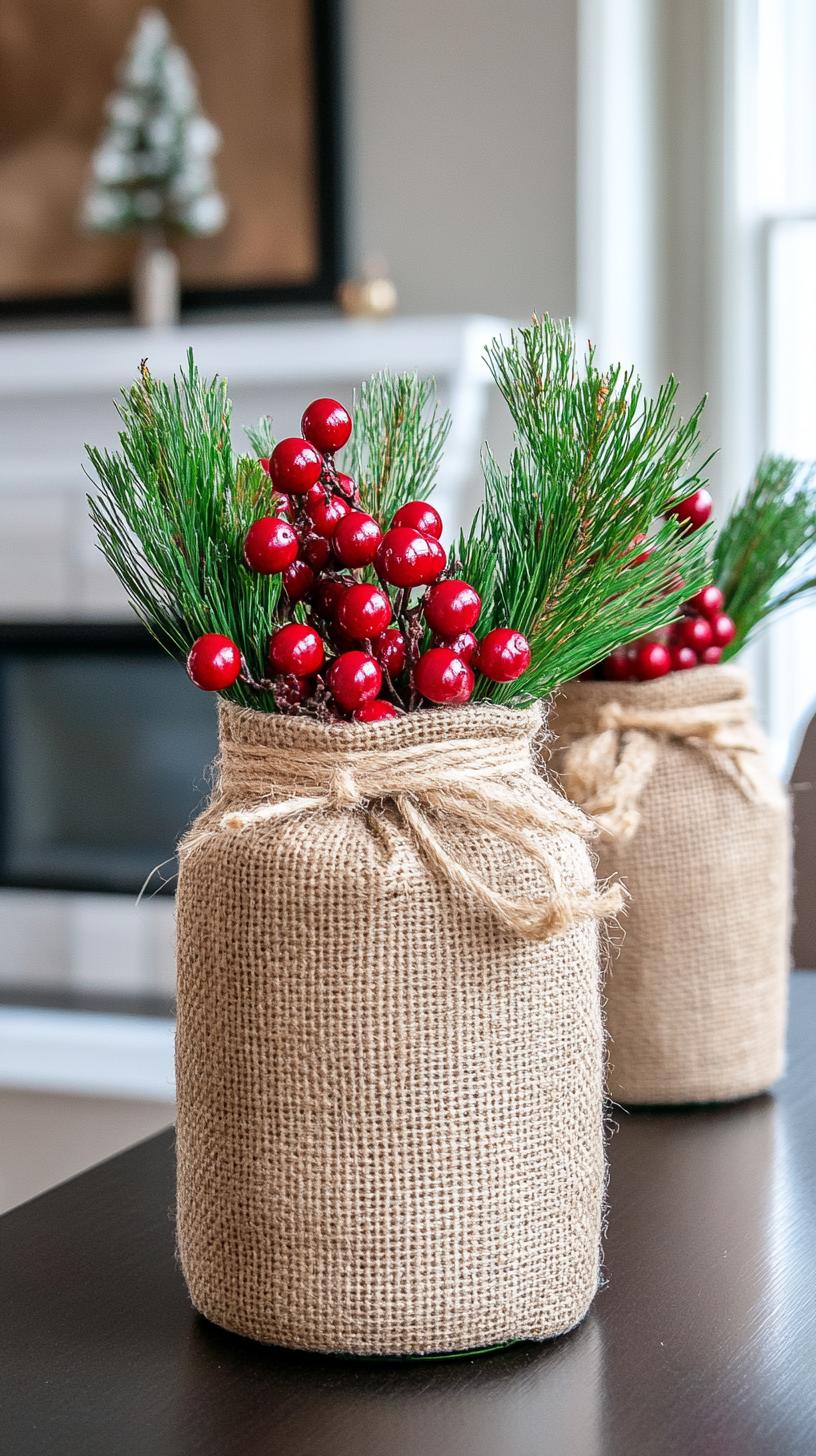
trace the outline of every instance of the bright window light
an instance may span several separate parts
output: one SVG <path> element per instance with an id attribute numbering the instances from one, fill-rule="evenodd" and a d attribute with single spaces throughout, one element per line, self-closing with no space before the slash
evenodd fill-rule
<path id="1" fill-rule="evenodd" d="M 758 275 L 763 296 L 755 298 L 757 320 L 764 320 L 764 444 L 769 451 L 805 460 L 816 460 L 816 81 L 816 5 L 813 0 L 755 0 L 754 51 L 748 62 L 752 69 L 756 103 L 752 124 L 754 158 L 748 211 L 760 232 L 763 266 Z M 766 657 L 769 724 L 780 768 L 792 768 L 803 733 L 813 713 L 816 690 L 816 608 L 810 607 L 792 616 L 770 631 Z"/>

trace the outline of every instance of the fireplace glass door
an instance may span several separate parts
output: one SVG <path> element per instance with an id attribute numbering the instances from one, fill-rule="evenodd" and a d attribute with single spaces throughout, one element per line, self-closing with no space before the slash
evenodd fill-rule
<path id="1" fill-rule="evenodd" d="M 216 747 L 216 700 L 193 687 L 182 669 L 163 654 L 139 627 L 27 625 L 0 631 L 0 883 L 12 887 L 136 894 L 152 868 L 167 860 L 160 878 L 172 889 L 176 843 L 207 794 L 207 771 Z"/>

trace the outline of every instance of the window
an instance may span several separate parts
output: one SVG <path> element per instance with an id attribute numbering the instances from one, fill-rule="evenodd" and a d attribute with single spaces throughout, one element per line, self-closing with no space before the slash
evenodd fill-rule
<path id="1" fill-rule="evenodd" d="M 816 7 L 811 0 L 749 0 L 732 8 L 736 65 L 737 221 L 753 264 L 746 269 L 742 307 L 748 312 L 747 329 L 754 342 L 755 369 L 742 379 L 746 390 L 757 402 L 760 417 L 756 433 L 759 449 L 816 461 L 816 84 Z M 803 609 L 768 632 L 761 650 L 766 716 L 779 768 L 791 768 L 802 734 L 816 704 L 816 606 Z"/>

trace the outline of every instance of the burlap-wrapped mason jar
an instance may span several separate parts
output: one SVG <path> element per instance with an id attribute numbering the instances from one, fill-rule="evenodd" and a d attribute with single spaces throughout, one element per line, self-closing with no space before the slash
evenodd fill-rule
<path id="1" fill-rule="evenodd" d="M 421 711 L 375 725 L 331 725 L 221 706 L 219 775 L 212 801 L 181 846 L 178 900 L 178 1242 L 182 1267 L 195 1308 L 221 1326 L 260 1340 L 308 1350 L 399 1355 L 447 1351 L 556 1335 L 582 1320 L 597 1288 L 604 1177 L 602 1035 L 599 978 L 599 917 L 617 908 L 619 891 L 597 889 L 585 840 L 587 820 L 535 773 L 532 750 L 541 712 L 485 706 Z"/>
<path id="2" fill-rule="evenodd" d="M 610 958 L 606 995 L 610 1096 L 626 1105 L 736 1100 L 768 1089 L 783 1070 L 789 962 L 791 882 L 791 833 L 787 795 L 774 776 L 748 700 L 746 675 L 730 665 L 681 671 L 647 683 L 572 682 L 555 703 L 551 721 L 554 737 L 551 763 L 568 795 L 600 824 L 599 872 L 619 875 L 630 895 L 621 942 Z"/>

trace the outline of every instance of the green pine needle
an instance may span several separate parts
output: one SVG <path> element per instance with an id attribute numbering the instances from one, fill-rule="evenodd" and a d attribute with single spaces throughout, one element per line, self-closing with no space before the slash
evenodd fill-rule
<path id="1" fill-rule="evenodd" d="M 816 468 L 781 456 L 765 456 L 758 465 L 755 479 L 745 496 L 734 507 L 721 528 L 714 552 L 714 578 L 724 594 L 726 609 L 736 624 L 736 635 L 723 654 L 730 658 L 740 651 L 770 617 L 816 591 Z"/>
<path id="2" fill-rule="evenodd" d="M 269 480 L 255 459 L 234 454 L 231 439 L 231 405 L 222 379 L 203 380 L 189 351 L 186 370 L 169 385 L 154 379 L 143 362 L 138 382 L 123 394 L 117 407 L 122 424 L 117 452 L 86 449 L 98 483 L 98 493 L 87 497 L 100 548 L 122 582 L 135 613 L 168 653 L 183 661 L 195 639 L 206 632 L 224 633 L 240 645 L 253 678 L 264 677 L 266 643 L 276 624 L 281 577 L 248 573 L 242 562 L 243 541 L 250 523 L 273 506 Z M 251 706 L 272 707 L 272 701 L 238 683 L 225 696 Z"/>
<path id="3" fill-rule="evenodd" d="M 356 390 L 352 410 L 354 425 L 349 451 L 348 471 L 358 483 L 362 507 L 386 528 L 396 510 L 409 499 L 426 499 L 433 490 L 442 454 L 450 429 L 450 417 L 448 411 L 440 412 L 433 381 L 410 374 L 378 373 Z"/>
<path id="4" fill-rule="evenodd" d="M 257 458 L 269 458 L 272 454 L 276 444 L 276 438 L 273 432 L 271 416 L 261 416 L 256 426 L 245 426 L 244 431 L 250 443 Z"/>

